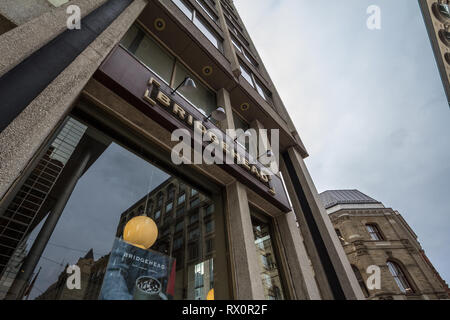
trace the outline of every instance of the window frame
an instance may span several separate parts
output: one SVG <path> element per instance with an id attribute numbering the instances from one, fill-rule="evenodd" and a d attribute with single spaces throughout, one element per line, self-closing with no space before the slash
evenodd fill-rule
<path id="1" fill-rule="evenodd" d="M 410 280 L 410 278 L 405 271 L 405 268 L 401 264 L 396 261 L 392 260 L 387 260 L 386 264 L 390 273 L 394 279 L 397 286 L 402 293 L 407 295 L 410 294 L 414 294 L 416 291 Z M 410 290 L 410 292 L 407 291 Z"/>
<path id="2" fill-rule="evenodd" d="M 385 241 L 385 238 L 381 232 L 380 229 L 377 224 L 373 223 L 366 223 L 365 225 L 366 229 L 372 241 Z M 374 230 L 375 231 L 371 231 L 370 228 Z"/>
<path id="3" fill-rule="evenodd" d="M 216 49 L 223 53 L 223 42 L 224 40 L 222 36 L 218 34 L 216 30 L 211 26 L 211 24 L 206 21 L 202 14 L 198 14 L 197 10 L 191 3 L 187 3 L 183 0 L 171 0 L 174 5 L 191 21 L 196 28 L 200 30 L 203 35 L 211 42 Z M 216 39 L 217 43 L 218 44 L 214 44 L 206 34 L 198 27 L 196 23 L 195 24 L 196 18 L 200 22 L 205 29 Z M 191 17 L 189 17 L 183 9 L 179 6 L 177 2 L 182 3 L 184 7 L 188 8 L 191 12 Z M 200 18 L 196 17 L 200 15 Z"/>
<path id="4" fill-rule="evenodd" d="M 127 47 L 122 42 L 126 34 L 122 38 L 119 44 L 119 46 L 135 57 L 139 62 L 158 77 L 158 79 L 165 83 L 173 90 L 179 83 L 175 83 L 178 70 L 181 66 L 189 76 L 195 80 L 197 85 L 202 87 L 213 95 L 215 100 L 211 108 L 215 108 L 217 103 L 217 91 L 215 90 L 195 72 L 190 69 L 181 59 L 168 48 L 156 37 L 139 21 L 138 21 L 129 28 L 129 31 L 134 25 L 142 32 L 144 36 L 157 45 L 164 53 L 172 58 L 173 62 L 170 71 L 171 76 L 170 77 L 169 82 L 163 79 L 159 73 L 155 71 Z M 176 93 L 199 112 L 205 116 L 205 113 L 201 106 L 198 106 L 179 91 Z"/>

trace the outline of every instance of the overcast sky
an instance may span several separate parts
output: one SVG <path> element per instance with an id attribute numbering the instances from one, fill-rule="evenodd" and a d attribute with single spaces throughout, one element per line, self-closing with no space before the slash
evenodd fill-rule
<path id="1" fill-rule="evenodd" d="M 450 113 L 417 0 L 389 0 L 381 1 L 351 0 L 329 1 L 301 0 L 234 0 L 241 16 L 285 104 L 310 155 L 306 162 L 319 192 L 331 189 L 357 189 L 399 211 L 418 235 L 420 241 L 430 259 L 445 280 L 450 281 L 450 261 L 449 257 L 450 228 Z M 381 9 L 381 30 L 370 31 L 366 26 L 368 5 L 377 4 Z"/>

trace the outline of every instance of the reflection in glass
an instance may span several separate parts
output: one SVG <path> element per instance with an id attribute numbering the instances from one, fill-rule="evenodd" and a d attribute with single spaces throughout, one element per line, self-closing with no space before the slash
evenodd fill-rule
<path id="1" fill-rule="evenodd" d="M 176 259 L 176 271 L 172 298 L 177 299 L 205 299 L 208 292 L 215 285 L 212 266 L 216 253 L 211 241 L 215 233 L 206 234 L 202 226 L 216 217 L 209 212 L 214 208 L 212 200 L 201 192 L 195 195 L 195 208 L 191 208 L 191 188 L 178 179 L 124 148 L 102 133 L 70 117 L 57 136 L 6 210 L 0 212 L 0 255 L 1 259 L 0 288 L 0 299 L 13 297 L 13 288 L 20 287 L 15 299 L 98 299 L 115 239 L 123 239 L 124 226 L 134 217 L 146 215 L 157 223 L 158 237 L 150 249 L 158 254 Z M 69 288 L 67 282 L 71 274 L 66 271 L 70 265 L 79 266 L 82 286 L 78 289 Z M 89 157 L 73 190 L 67 190 L 67 184 L 72 178 L 80 161 L 87 153 Z M 56 204 L 61 203 L 65 191 L 69 191 L 54 229 L 47 229 L 56 212 Z M 31 265 L 32 272 L 22 286 L 18 280 L 22 270 Z M 43 254 L 29 255 L 37 243 L 45 243 Z M 204 280 L 204 291 L 195 285 L 196 269 Z M 172 210 L 174 198 L 179 200 L 182 192 L 182 202 L 176 210 Z M 195 212 L 197 224 L 191 225 L 189 219 Z M 34 255 L 37 259 L 35 263 L 30 263 Z M 195 268 L 203 264 L 203 269 Z"/>
<path id="2" fill-rule="evenodd" d="M 259 259 L 261 274 L 261 278 L 263 285 L 265 296 L 267 300 L 283 300 L 284 296 L 281 282 L 278 268 L 274 254 L 274 249 L 271 238 L 268 224 L 262 222 L 252 217 L 253 230 L 256 249 Z"/>
<path id="3" fill-rule="evenodd" d="M 121 41 L 122 45 L 126 48 L 154 72 L 163 80 L 167 83 L 170 83 L 173 68 L 174 58 L 169 53 L 156 43 L 157 42 L 145 35 L 144 31 L 136 25 L 133 25 Z"/>

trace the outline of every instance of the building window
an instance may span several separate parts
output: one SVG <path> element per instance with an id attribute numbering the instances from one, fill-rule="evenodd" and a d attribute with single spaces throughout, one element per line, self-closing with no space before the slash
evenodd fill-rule
<path id="1" fill-rule="evenodd" d="M 207 239 L 206 242 L 206 253 L 211 253 L 213 250 L 214 243 L 212 242 L 215 240 L 211 239 Z"/>
<path id="2" fill-rule="evenodd" d="M 196 213 L 192 215 L 191 215 L 189 219 L 189 224 L 192 224 L 198 221 L 199 219 L 199 215 L 200 214 Z"/>
<path id="3" fill-rule="evenodd" d="M 153 202 L 151 201 L 149 201 L 147 205 L 147 209 L 145 210 L 147 210 L 146 215 L 150 217 L 153 209 Z"/>
<path id="4" fill-rule="evenodd" d="M 219 40 L 219 36 L 215 34 L 216 33 L 210 29 L 212 29 L 203 19 L 199 17 L 198 13 L 193 9 L 188 6 L 184 1 L 180 0 L 172 0 L 178 7 L 197 27 L 208 39 L 217 49 L 221 50 L 221 40 Z"/>
<path id="5" fill-rule="evenodd" d="M 190 241 L 194 240 L 199 238 L 200 234 L 200 232 L 199 228 L 196 228 L 194 229 L 189 232 L 188 239 Z"/>
<path id="6" fill-rule="evenodd" d="M 283 287 L 281 281 L 279 270 L 276 263 L 272 258 L 274 255 L 274 247 L 272 241 L 268 224 L 253 217 L 252 218 L 253 231 L 255 240 L 255 249 L 259 257 L 260 265 L 260 274 L 263 285 L 265 297 L 269 300 L 271 299 L 282 300 L 285 298 L 282 290 L 276 290 Z M 270 256 L 270 262 L 268 259 Z"/>
<path id="7" fill-rule="evenodd" d="M 214 230 L 214 220 L 212 220 L 205 223 L 205 232 L 208 233 L 213 232 Z"/>
<path id="8" fill-rule="evenodd" d="M 199 197 L 196 197 L 196 198 L 190 201 L 190 208 L 192 208 L 198 205 L 199 205 L 200 201 Z"/>
<path id="9" fill-rule="evenodd" d="M 199 256 L 199 248 L 198 243 L 193 243 L 188 246 L 188 254 L 189 260 L 197 259 Z"/>
<path id="10" fill-rule="evenodd" d="M 173 246 L 173 250 L 177 250 L 181 248 L 183 245 L 183 238 L 181 237 L 177 237 L 179 238 L 174 239 Z"/>
<path id="11" fill-rule="evenodd" d="M 185 211 L 185 206 L 180 206 L 182 207 L 178 207 L 176 212 L 176 216 L 179 217 L 183 215 Z"/>
<path id="12" fill-rule="evenodd" d="M 155 214 L 154 219 L 157 220 L 161 217 L 161 210 L 160 209 L 156 211 Z"/>
<path id="13" fill-rule="evenodd" d="M 388 268 L 401 292 L 407 294 L 414 293 L 414 291 L 402 269 L 398 263 L 391 261 L 387 261 L 387 264 Z"/>
<path id="14" fill-rule="evenodd" d="M 341 233 L 342 232 L 338 229 L 335 229 L 335 231 L 337 235 L 341 242 L 345 242 L 345 240 Z"/>
<path id="15" fill-rule="evenodd" d="M 241 71 L 241 74 L 246 81 L 251 85 L 254 87 L 253 79 L 250 71 L 247 71 L 247 69 L 241 65 L 240 67 Z"/>
<path id="16" fill-rule="evenodd" d="M 201 83 L 201 81 L 191 73 L 178 61 L 175 64 L 175 58 L 164 50 L 142 30 L 138 26 L 133 25 L 121 41 L 122 45 L 155 73 L 162 80 L 168 85 L 172 83 L 177 86 L 187 77 L 193 78 L 197 86 L 196 90 L 189 90 L 185 88 L 181 88 L 176 92 L 206 116 L 217 108 L 216 103 L 216 94 Z"/>
<path id="17" fill-rule="evenodd" d="M 159 193 L 157 197 L 157 207 L 160 208 L 162 207 L 163 201 L 163 194 L 161 193 Z"/>
<path id="18" fill-rule="evenodd" d="M 443 3 L 439 3 L 437 4 L 439 13 L 443 16 L 448 19 L 450 19 L 450 9 L 448 4 Z"/>
<path id="19" fill-rule="evenodd" d="M 174 62 L 175 59 L 153 40 L 145 34 L 145 32 L 136 25 L 133 25 L 129 30 L 121 41 L 122 45 L 126 48 L 155 73 L 168 84 L 170 83 Z"/>
<path id="20" fill-rule="evenodd" d="M 371 239 L 376 241 L 380 241 L 384 240 L 378 228 L 375 224 L 366 224 L 366 226 L 367 230 L 370 235 Z"/>
<path id="21" fill-rule="evenodd" d="M 196 189 L 192 188 L 191 191 L 191 197 L 193 197 L 198 194 L 198 191 Z"/>
<path id="22" fill-rule="evenodd" d="M 249 150 L 250 140 L 251 138 L 244 135 L 245 132 L 250 129 L 250 125 L 244 120 L 235 112 L 233 110 L 233 120 L 236 131 L 237 130 L 236 135 L 237 133 L 237 138 L 236 142 L 241 146 L 247 150 Z M 239 132 L 238 129 L 242 129 L 243 132 Z M 242 144 L 244 141 L 244 145 Z"/>
<path id="23" fill-rule="evenodd" d="M 167 194 L 168 201 L 170 201 L 174 199 L 175 193 L 175 187 L 174 185 L 170 185 L 168 189 Z"/>
<path id="24" fill-rule="evenodd" d="M 184 1 L 180 0 L 172 0 L 183 13 L 191 20 L 193 19 L 193 12 L 194 10 L 190 8 L 190 7 L 186 5 Z"/>
<path id="25" fill-rule="evenodd" d="M 248 69 L 241 64 L 240 66 L 241 70 L 241 74 L 244 79 L 254 88 L 255 88 L 259 95 L 268 102 L 271 101 L 271 94 L 260 82 Z"/>
<path id="26" fill-rule="evenodd" d="M 205 216 L 208 216 L 214 212 L 214 205 L 212 204 L 210 205 L 206 208 L 206 212 Z"/>
<path id="27" fill-rule="evenodd" d="M 366 298 L 369 297 L 369 292 L 367 288 L 364 280 L 359 270 L 356 266 L 352 264 L 351 266 L 361 288 Z"/>
<path id="28" fill-rule="evenodd" d="M 168 213 L 172 210 L 173 206 L 173 202 L 171 202 L 167 204 L 166 207 L 165 212 Z"/>
<path id="29" fill-rule="evenodd" d="M 195 90 L 191 90 L 184 88 L 179 89 L 177 92 L 180 94 L 189 102 L 205 115 L 209 115 L 217 108 L 216 103 L 216 97 L 215 93 L 210 90 L 205 86 L 182 65 L 178 61 L 176 65 L 176 70 L 175 79 L 174 83 L 178 85 L 180 83 L 187 77 L 192 78 L 195 82 L 197 86 Z"/>
<path id="30" fill-rule="evenodd" d="M 218 20 L 218 16 L 213 11 L 203 0 L 196 0 L 196 1 L 199 5 L 204 11 L 213 21 L 217 21 Z"/>
<path id="31" fill-rule="evenodd" d="M 181 193 L 183 194 L 179 195 L 178 200 L 178 204 L 181 204 L 185 202 L 185 197 L 186 199 L 185 193 Z"/>
<path id="32" fill-rule="evenodd" d="M 239 41 L 232 36 L 231 35 L 231 39 L 233 44 L 237 50 L 239 52 L 243 55 L 245 59 L 255 67 L 258 68 L 258 64 L 256 61 L 246 49 L 241 45 Z"/>
<path id="33" fill-rule="evenodd" d="M 178 232 L 183 230 L 184 228 L 184 221 L 180 221 L 182 222 L 177 223 L 175 227 L 175 232 Z"/>

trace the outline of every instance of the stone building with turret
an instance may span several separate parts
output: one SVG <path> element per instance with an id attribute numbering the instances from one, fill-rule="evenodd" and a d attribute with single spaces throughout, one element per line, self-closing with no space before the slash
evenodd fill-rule
<path id="1" fill-rule="evenodd" d="M 449 299 L 449 288 L 428 259 L 414 232 L 399 212 L 391 208 L 386 207 L 380 202 L 356 190 L 330 190 L 319 194 L 332 222 L 366 298 L 373 300 L 381 299 L 410 300 Z M 368 266 L 379 266 L 381 273 L 381 289 L 369 290 L 367 286 L 367 279 L 372 274 L 367 273 Z"/>

